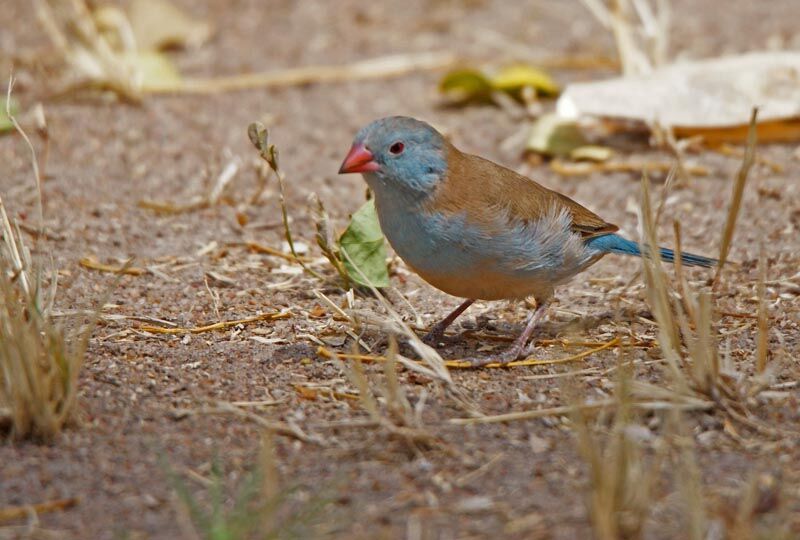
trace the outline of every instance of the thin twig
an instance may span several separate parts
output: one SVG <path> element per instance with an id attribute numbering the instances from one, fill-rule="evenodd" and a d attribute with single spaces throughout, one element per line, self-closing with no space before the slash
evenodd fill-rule
<path id="1" fill-rule="evenodd" d="M 147 332 L 161 334 L 195 334 L 218 330 L 222 330 L 239 325 L 262 321 L 271 321 L 289 318 L 291 314 L 285 311 L 259 315 L 247 318 L 229 321 L 224 321 L 199 327 L 185 328 L 180 327 L 170 328 L 166 328 L 150 325 L 142 325 L 138 329 Z"/>

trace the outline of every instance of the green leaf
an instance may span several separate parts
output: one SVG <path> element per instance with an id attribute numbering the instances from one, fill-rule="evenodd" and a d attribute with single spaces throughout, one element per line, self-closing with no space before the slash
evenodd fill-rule
<path id="1" fill-rule="evenodd" d="M 0 134 L 13 130 L 14 126 L 10 119 L 6 113 L 6 99 L 2 98 L 0 101 Z M 18 111 L 18 106 L 15 100 L 12 97 L 8 107 L 12 115 L 16 115 Z"/>
<path id="2" fill-rule="evenodd" d="M 585 146 L 586 142 L 576 123 L 562 118 L 555 114 L 545 114 L 538 118 L 533 125 L 526 145 L 526 149 L 548 156 L 559 156 L 568 155 L 578 147 Z"/>
<path id="3" fill-rule="evenodd" d="M 387 254 L 383 234 L 381 230 L 373 200 L 369 200 L 357 211 L 353 214 L 349 225 L 339 239 L 339 246 L 343 253 L 344 265 L 348 273 L 349 278 L 361 285 L 373 285 L 377 287 L 385 287 L 389 285 L 389 277 L 386 262 Z M 369 283 L 362 277 L 362 273 L 368 279 Z M 354 266 L 358 267 L 359 271 Z"/>
<path id="4" fill-rule="evenodd" d="M 517 92 L 526 87 L 531 87 L 535 89 L 539 95 L 548 96 L 554 96 L 558 94 L 560 90 L 558 85 L 549 74 L 537 68 L 523 64 L 518 64 L 503 69 L 494 76 L 491 80 L 491 84 L 494 89 L 511 93 Z"/>
<path id="5" fill-rule="evenodd" d="M 484 74 L 477 70 L 469 68 L 465 68 L 452 71 L 445 75 L 440 82 L 439 87 L 440 91 L 456 102 L 461 102 L 476 99 L 488 99 L 492 90 L 492 84 Z"/>

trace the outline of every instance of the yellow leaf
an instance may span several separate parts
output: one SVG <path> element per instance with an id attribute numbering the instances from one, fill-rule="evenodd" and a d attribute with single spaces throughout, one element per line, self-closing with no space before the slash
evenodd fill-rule
<path id="1" fill-rule="evenodd" d="M 550 96 L 558 95 L 560 89 L 558 85 L 549 74 L 537 68 L 527 65 L 519 64 L 502 69 L 491 80 L 492 87 L 497 90 L 508 92 L 515 92 L 527 87 L 531 87 L 535 89 L 539 95 Z"/>
<path id="2" fill-rule="evenodd" d="M 128 64 L 134 67 L 138 74 L 140 86 L 143 90 L 168 87 L 177 87 L 182 81 L 181 75 L 170 59 L 164 54 L 153 51 L 141 51 L 137 52 L 125 53 L 123 56 Z"/>
<path id="3" fill-rule="evenodd" d="M 450 72 L 444 76 L 439 85 L 439 90 L 455 101 L 464 101 L 472 99 L 487 99 L 492 89 L 492 85 L 485 75 L 477 70 L 469 68 L 462 68 Z"/>

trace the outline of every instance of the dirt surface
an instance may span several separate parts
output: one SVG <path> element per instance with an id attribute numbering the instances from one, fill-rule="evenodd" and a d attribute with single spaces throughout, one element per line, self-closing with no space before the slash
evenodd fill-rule
<path id="1" fill-rule="evenodd" d="M 317 287 L 341 304 L 343 291 L 297 273 L 285 260 L 247 250 L 246 240 L 280 248 L 283 240 L 276 183 L 270 183 L 259 205 L 243 205 L 256 188 L 255 154 L 245 134 L 248 122 L 265 119 L 281 152 L 295 234 L 304 244 L 314 244 L 307 195 L 317 192 L 340 229 L 364 198 L 365 185 L 356 177 L 335 174 L 357 128 L 378 117 L 400 113 L 426 119 L 448 132 L 460 148 L 496 160 L 580 201 L 630 234 L 635 234 L 639 179 L 623 173 L 568 179 L 522 161 L 520 144 L 504 144 L 522 125 L 505 110 L 489 106 L 442 108 L 433 72 L 398 78 L 197 96 L 151 97 L 138 107 L 100 100 L 46 99 L 57 81 L 35 61 L 51 47 L 39 30 L 29 1 L 11 0 L 0 9 L 0 74 L 17 64 L 16 96 L 24 110 L 43 99 L 51 136 L 44 188 L 44 215 L 51 236 L 42 247 L 60 268 L 59 310 L 92 308 L 115 278 L 80 266 L 79 259 L 90 255 L 110 264 L 135 256 L 135 266 L 154 269 L 140 276 L 124 276 L 112 294 L 106 314 L 163 319 L 187 327 L 290 309 L 289 318 L 189 336 L 148 333 L 136 319 L 104 321 L 95 333 L 80 381 L 81 422 L 49 444 L 14 442 L 0 444 L 0 508 L 78 496 L 76 507 L 41 516 L 41 526 L 68 538 L 187 538 L 185 523 L 162 460 L 180 474 L 193 472 L 186 484 L 203 499 L 212 461 L 217 455 L 231 490 L 256 461 L 261 431 L 255 423 L 229 414 L 184 414 L 214 402 L 274 401 L 274 405 L 246 409 L 297 426 L 322 444 L 275 435 L 276 460 L 283 486 L 292 489 L 286 512 L 320 496 L 331 500 L 320 516 L 327 526 L 304 534 L 351 538 L 588 538 L 592 533 L 586 504 L 589 477 L 567 417 L 482 425 L 455 426 L 447 420 L 467 416 L 465 401 L 485 415 L 566 404 L 564 378 L 529 378 L 563 372 L 565 365 L 452 371 L 461 401 L 427 378 L 404 370 L 398 376 L 413 405 L 420 402 L 423 426 L 439 443 L 411 445 L 379 428 L 346 424 L 368 418 L 357 400 L 325 394 L 355 392 L 339 365 L 316 354 L 319 338 L 338 351 L 350 351 L 349 325 L 333 316 L 310 291 Z M 501 63 L 525 52 L 531 57 L 614 54 L 611 39 L 577 2 L 428 1 L 366 2 L 219 0 L 180 3 L 218 28 L 213 41 L 196 51 L 174 53 L 182 72 L 198 76 L 350 62 L 391 53 L 447 49 L 477 60 Z M 739 371 L 751 372 L 755 347 L 756 263 L 762 241 L 769 258 L 770 349 L 780 384 L 798 380 L 798 292 L 778 284 L 797 273 L 800 219 L 800 162 L 795 145 L 769 145 L 758 150 L 782 170 L 756 165 L 747 189 L 731 258 L 743 264 L 728 271 L 716 308 L 741 316 L 722 316 L 716 323 Z M 745 486 L 755 472 L 780 481 L 782 516 L 800 537 L 800 450 L 793 438 L 764 436 L 712 412 L 687 414 L 711 518 L 723 524 L 734 516 Z M 638 261 L 609 256 L 561 289 L 540 338 L 600 342 L 619 336 L 656 337 L 643 288 Z M 700 57 L 767 47 L 797 48 L 800 4 L 794 0 L 760 1 L 673 2 L 673 46 L 680 57 Z M 717 254 L 738 159 L 703 151 L 688 158 L 712 172 L 676 188 L 666 203 L 661 236 L 670 239 L 672 218 L 682 222 L 686 250 Z M 34 200 L 29 154 L 20 137 L 0 137 L 0 194 L 13 215 L 33 220 Z M 208 192 L 221 170 L 236 155 L 244 161 L 225 205 L 176 215 L 161 215 L 137 205 L 142 199 L 180 202 Z M 393 282 L 429 326 L 459 302 L 432 289 L 397 262 Z M 469 310 L 456 330 L 475 328 L 499 336 L 514 336 L 524 320 L 523 305 L 481 302 Z M 677 503 L 675 481 L 666 474 L 656 493 L 648 538 L 684 538 L 684 520 L 671 518 Z M 788 385 L 779 399 L 753 398 L 753 411 L 766 425 L 798 430 L 798 387 Z M 446 359 L 486 353 L 504 343 L 461 336 L 439 350 Z M 632 349 L 639 379 L 663 382 L 658 347 Z M 609 380 L 594 372 L 575 378 L 582 400 L 602 399 L 611 393 Z M 616 366 L 617 352 L 611 348 L 569 366 L 570 370 Z M 540 346 L 541 359 L 561 359 L 586 347 Z M 607 72 L 553 70 L 560 81 L 601 77 Z M 380 353 L 386 345 L 386 333 L 370 327 L 362 339 Z M 649 437 L 658 438 L 663 424 L 655 414 L 642 420 Z M 671 159 L 667 153 L 638 147 L 630 158 Z M 412 310 L 390 290 L 396 309 L 413 322 Z M 374 299 L 357 298 L 358 309 L 381 311 Z M 207 277 L 209 271 L 228 277 L 230 284 Z M 704 281 L 707 272 L 691 271 L 691 279 Z M 250 220 L 241 227 L 237 211 Z"/>

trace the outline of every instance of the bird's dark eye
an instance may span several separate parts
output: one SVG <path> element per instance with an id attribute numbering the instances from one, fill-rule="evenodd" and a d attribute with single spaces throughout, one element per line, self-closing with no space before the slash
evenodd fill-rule
<path id="1" fill-rule="evenodd" d="M 390 153 L 394 155 L 398 155 L 402 153 L 404 149 L 404 145 L 403 143 L 398 141 L 392 144 L 389 149 Z"/>

